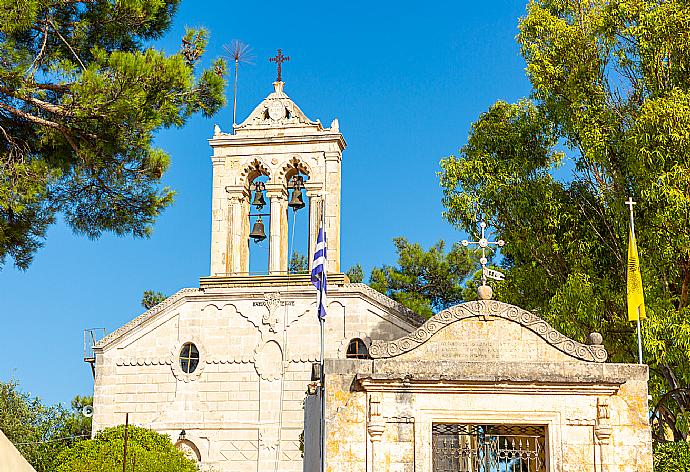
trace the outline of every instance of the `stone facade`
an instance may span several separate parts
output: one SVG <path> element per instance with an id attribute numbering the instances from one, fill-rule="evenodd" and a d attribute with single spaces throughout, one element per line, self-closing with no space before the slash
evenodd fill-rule
<path id="1" fill-rule="evenodd" d="M 220 471 L 274 470 L 289 471 L 302 470 L 301 437 L 303 430 L 303 403 L 311 375 L 311 366 L 320 356 L 319 328 L 315 310 L 316 304 L 313 286 L 295 285 L 281 289 L 267 286 L 241 287 L 211 287 L 207 282 L 202 289 L 184 289 L 105 338 L 96 347 L 96 372 L 94 394 L 94 430 L 123 423 L 125 414 L 129 412 L 130 422 L 168 434 L 176 442 L 182 430 L 187 434 L 179 445 L 192 452 L 202 464 Z M 329 298 L 326 343 L 328 357 L 344 358 L 349 340 L 357 337 L 369 343 L 371 337 L 392 339 L 412 330 L 420 322 L 414 314 L 360 283 L 332 286 Z M 182 345 L 192 342 L 199 350 L 199 366 L 191 373 L 184 373 L 179 360 Z"/>
<path id="2" fill-rule="evenodd" d="M 327 471 L 433 471 L 432 464 L 439 458 L 432 431 L 435 425 L 444 425 L 501 429 L 537 426 L 545 432 L 543 457 L 520 470 L 535 472 L 652 472 L 651 437 L 648 420 L 647 389 L 648 371 L 646 366 L 605 363 L 607 354 L 602 345 L 583 345 L 565 337 L 532 313 L 495 301 L 479 301 L 455 306 L 436 315 L 413 332 L 393 341 L 374 341 L 370 349 L 371 360 L 326 360 L 326 395 Z M 319 426 L 312 418 L 318 418 L 319 401 L 308 401 L 306 436 L 312 439 Z M 310 443 L 304 463 L 318 463 L 318 451 Z M 449 470 L 475 471 L 469 467 Z"/>

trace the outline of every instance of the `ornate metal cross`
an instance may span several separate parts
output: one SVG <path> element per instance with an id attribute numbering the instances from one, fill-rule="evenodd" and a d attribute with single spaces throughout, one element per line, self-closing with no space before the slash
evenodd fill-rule
<path id="1" fill-rule="evenodd" d="M 284 56 L 280 47 L 277 51 L 277 56 L 269 58 L 269 61 L 277 63 L 277 82 L 282 82 L 282 63 L 290 60 L 290 56 Z"/>
<path id="2" fill-rule="evenodd" d="M 482 255 L 480 262 L 482 266 L 482 286 L 486 286 L 487 277 L 497 280 L 503 280 L 504 275 L 500 272 L 491 269 L 487 269 L 486 265 L 488 261 L 486 254 L 486 248 L 493 245 L 502 247 L 506 244 L 503 240 L 493 241 L 488 240 L 485 235 L 485 230 L 487 225 L 484 221 L 480 222 L 481 234 L 479 241 L 470 241 L 464 240 L 460 243 L 466 247 L 470 245 L 476 245 L 482 249 Z"/>

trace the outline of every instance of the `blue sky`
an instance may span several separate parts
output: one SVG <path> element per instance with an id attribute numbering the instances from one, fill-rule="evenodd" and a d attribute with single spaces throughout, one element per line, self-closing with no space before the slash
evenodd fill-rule
<path id="1" fill-rule="evenodd" d="M 438 173 L 440 159 L 454 153 L 465 143 L 471 123 L 496 100 L 514 101 L 530 92 L 516 40 L 518 18 L 525 13 L 525 3 L 513 0 L 474 2 L 259 2 L 185 0 L 170 32 L 155 45 L 169 52 L 176 51 L 185 26 L 204 26 L 212 32 L 206 61 L 224 53 L 222 45 L 239 38 L 252 46 L 255 65 L 244 66 L 239 73 L 238 121 L 243 119 L 271 91 L 276 67 L 267 60 L 279 47 L 292 59 L 284 65 L 285 91 L 311 119 L 319 119 L 327 126 L 336 116 L 349 147 L 343 156 L 342 233 L 342 264 L 345 269 L 359 261 L 367 271 L 373 266 L 396 261 L 391 238 L 402 235 L 427 247 L 441 238 L 452 244 L 465 236 L 443 220 Z M 0 311 L 4 327 L 0 336 L 5 355 L 0 366 L 0 379 L 16 378 L 24 389 L 50 403 L 68 401 L 76 394 L 91 394 L 93 385 L 90 369 L 82 361 L 82 329 L 104 326 L 109 333 L 141 313 L 140 301 L 143 290 L 152 289 L 171 294 L 181 288 L 198 286 L 198 278 L 209 273 L 211 175 L 210 148 L 207 143 L 217 122 L 224 131 L 232 127 L 231 105 L 209 120 L 196 116 L 184 128 L 165 130 L 157 135 L 156 144 L 171 154 L 172 164 L 163 181 L 177 191 L 176 203 L 161 216 L 150 239 L 120 238 L 108 235 L 94 241 L 75 235 L 61 223 L 52 227 L 32 266 L 24 273 L 9 265 L 0 272 Z"/>

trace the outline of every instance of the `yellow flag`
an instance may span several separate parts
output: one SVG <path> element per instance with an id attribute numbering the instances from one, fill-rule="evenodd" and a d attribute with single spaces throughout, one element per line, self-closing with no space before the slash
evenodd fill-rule
<path id="1" fill-rule="evenodd" d="M 627 293 L 628 313 L 629 321 L 636 321 L 639 313 L 639 319 L 642 320 L 646 318 L 644 303 L 644 299 L 641 274 L 635 237 L 631 228 L 629 240 L 627 276 Z"/>

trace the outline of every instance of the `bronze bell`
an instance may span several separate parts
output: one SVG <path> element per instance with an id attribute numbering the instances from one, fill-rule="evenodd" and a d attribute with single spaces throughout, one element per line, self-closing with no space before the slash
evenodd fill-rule
<path id="1" fill-rule="evenodd" d="M 293 191 L 292 196 L 287 206 L 294 209 L 295 211 L 304 208 L 305 206 L 302 195 L 302 192 L 300 188 L 294 188 Z"/>
<path id="2" fill-rule="evenodd" d="M 265 228 L 260 216 L 255 222 L 249 236 L 253 239 L 255 243 L 261 242 L 266 239 Z"/>
<path id="3" fill-rule="evenodd" d="M 262 189 L 257 185 L 255 189 L 253 201 L 252 201 L 251 205 L 256 206 L 259 210 L 265 206 L 266 202 L 264 198 Z"/>

